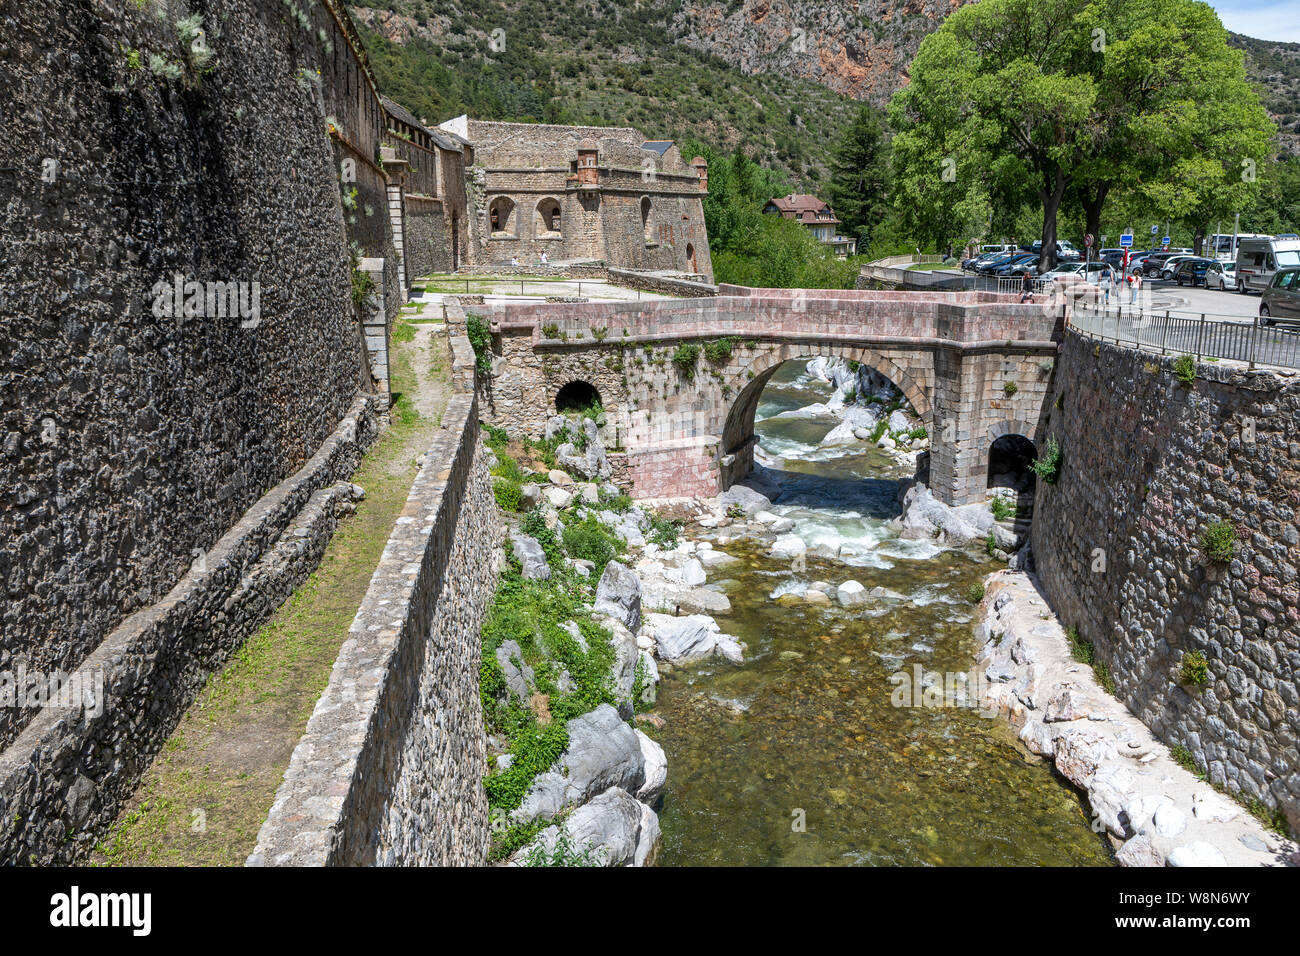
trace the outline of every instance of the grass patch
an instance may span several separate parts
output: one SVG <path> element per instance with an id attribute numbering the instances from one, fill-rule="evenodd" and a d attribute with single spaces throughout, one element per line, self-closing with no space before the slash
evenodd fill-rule
<path id="1" fill-rule="evenodd" d="M 1194 357 L 1185 354 L 1178 357 L 1173 364 L 1173 371 L 1176 379 L 1184 386 L 1191 387 L 1196 379 L 1196 363 Z"/>
<path id="2" fill-rule="evenodd" d="M 1233 523 L 1226 521 L 1219 521 L 1210 524 L 1203 529 L 1200 537 L 1200 547 L 1205 556 L 1214 562 L 1223 563 L 1229 562 L 1235 554 L 1237 545 L 1237 536 L 1236 527 Z"/>
<path id="3" fill-rule="evenodd" d="M 1200 686 L 1206 684 L 1209 678 L 1208 662 L 1203 652 L 1196 650 L 1184 655 L 1181 662 L 1180 680 L 1184 685 L 1193 686 Z"/>

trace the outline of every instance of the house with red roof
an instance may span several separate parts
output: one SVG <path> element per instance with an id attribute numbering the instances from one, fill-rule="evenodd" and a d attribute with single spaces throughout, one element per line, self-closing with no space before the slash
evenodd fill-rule
<path id="1" fill-rule="evenodd" d="M 793 193 L 787 196 L 773 198 L 765 205 L 763 212 L 767 214 L 777 214 L 800 223 L 810 230 L 818 241 L 833 246 L 836 257 L 843 258 L 856 254 L 856 239 L 840 235 L 837 230 L 841 223 L 828 203 L 813 195 Z"/>

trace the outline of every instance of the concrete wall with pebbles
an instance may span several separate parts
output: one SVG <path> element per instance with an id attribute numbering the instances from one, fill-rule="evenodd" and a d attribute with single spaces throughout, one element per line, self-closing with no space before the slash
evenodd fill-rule
<path id="1" fill-rule="evenodd" d="M 1300 825 L 1300 387 L 1300 377 L 1208 363 L 1198 365 L 1196 383 L 1186 388 L 1173 376 L 1171 359 L 1100 344 L 1069 332 L 1055 376 L 1048 431 L 1059 439 L 1064 460 L 1058 485 L 1038 484 L 1032 539 L 1037 567 L 1048 597 L 1064 622 L 1092 641 L 1114 677 L 1120 698 L 1167 743 L 1187 746 L 1215 783 L 1285 811 L 1293 828 Z M 1206 557 L 1199 539 L 1208 525 L 1223 521 L 1236 528 L 1236 554 L 1225 564 Z M 1201 687 L 1181 683 L 1181 661 L 1196 650 L 1208 658 L 1210 679 Z"/>
<path id="2" fill-rule="evenodd" d="M 473 353 L 463 336 L 453 336 L 453 396 L 377 568 L 323 693 L 295 752 L 248 865 L 443 865 L 485 863 L 489 836 L 487 801 L 481 781 L 485 763 L 483 718 L 478 693 L 481 621 L 495 588 L 501 531 L 479 432 L 477 401 L 473 389 Z"/>

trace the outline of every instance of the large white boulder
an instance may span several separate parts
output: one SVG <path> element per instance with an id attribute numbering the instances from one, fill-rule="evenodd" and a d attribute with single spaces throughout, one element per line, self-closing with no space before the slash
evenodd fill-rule
<path id="1" fill-rule="evenodd" d="M 769 550 L 769 554 L 773 557 L 787 559 L 802 555 L 807 551 L 806 543 L 796 534 L 787 534 L 777 538 Z"/>

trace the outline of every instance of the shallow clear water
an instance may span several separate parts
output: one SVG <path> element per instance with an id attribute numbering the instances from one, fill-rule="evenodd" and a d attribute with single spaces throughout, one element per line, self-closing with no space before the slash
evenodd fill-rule
<path id="1" fill-rule="evenodd" d="M 969 673 L 973 664 L 972 606 L 962 596 L 992 568 L 982 555 L 940 549 L 927 542 L 900 541 L 884 524 L 896 511 L 898 467 L 877 451 L 829 455 L 817 442 L 837 421 L 770 417 L 826 399 L 830 388 L 811 383 L 794 362 L 777 372 L 758 409 L 761 450 L 769 456 L 803 454 L 775 471 L 784 491 L 773 510 L 797 520 L 796 532 L 812 545 L 851 549 L 849 564 L 810 556 L 804 571 L 766 556 L 762 544 L 734 542 L 721 547 L 745 561 L 710 573 L 710 583 L 724 586 L 734 613 L 718 618 L 724 629 L 749 644 L 744 666 L 715 662 L 666 673 L 656 711 L 667 721 L 656 735 L 668 753 L 669 781 L 660 815 L 664 836 L 659 865 L 899 864 L 906 865 L 1107 865 L 1111 858 L 1078 796 L 1018 744 L 1003 721 L 966 708 L 894 707 L 890 675 L 920 665 L 927 671 Z M 835 586 L 852 577 L 869 589 L 881 586 L 899 594 L 851 610 L 777 602 L 782 593 L 798 594 L 818 579 Z"/>

